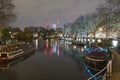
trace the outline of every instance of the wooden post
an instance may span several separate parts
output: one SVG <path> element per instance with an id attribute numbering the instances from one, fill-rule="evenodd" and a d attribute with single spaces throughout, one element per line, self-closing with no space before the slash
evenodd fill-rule
<path id="1" fill-rule="evenodd" d="M 107 76 L 111 76 L 112 70 L 112 60 L 109 60 L 107 66 Z"/>

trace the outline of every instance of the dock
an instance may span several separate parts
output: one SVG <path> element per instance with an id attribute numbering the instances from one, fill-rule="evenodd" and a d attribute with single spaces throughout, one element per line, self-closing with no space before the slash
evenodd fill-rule
<path id="1" fill-rule="evenodd" d="M 107 80 L 120 80 L 120 53 L 114 49 L 110 49 L 111 53 L 112 51 L 113 57 L 113 63 L 112 68 L 113 66 L 112 71 L 112 73 L 110 77 L 109 76 Z"/>

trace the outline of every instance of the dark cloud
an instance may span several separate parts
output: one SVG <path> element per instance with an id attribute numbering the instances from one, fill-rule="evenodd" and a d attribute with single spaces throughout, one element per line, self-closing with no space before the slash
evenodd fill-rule
<path id="1" fill-rule="evenodd" d="M 58 20 L 63 24 L 67 22 L 69 22 L 75 19 L 80 15 L 82 14 L 94 12 L 99 2 L 99 0 L 14 0 L 14 3 L 16 7 L 16 9 L 18 13 L 18 18 L 14 24 L 14 25 L 19 26 L 26 26 L 33 25 L 37 26 L 44 25 L 45 22 L 56 22 Z"/>

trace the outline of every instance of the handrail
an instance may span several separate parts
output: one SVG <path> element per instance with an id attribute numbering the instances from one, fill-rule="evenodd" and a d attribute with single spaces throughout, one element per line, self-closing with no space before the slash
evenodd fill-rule
<path id="1" fill-rule="evenodd" d="M 96 61 L 105 61 L 107 60 L 99 59 L 93 59 L 89 57 L 85 56 L 87 58 L 85 59 Z"/>
<path id="2" fill-rule="evenodd" d="M 107 69 L 107 66 L 105 67 L 100 71 L 94 75 L 87 79 L 87 80 L 91 80 L 92 79 L 101 73 Z"/>
<path id="3" fill-rule="evenodd" d="M 19 49 L 14 51 L 8 52 L 8 53 L 15 53 L 13 52 L 23 51 L 23 49 Z M 7 53 L 7 52 L 1 52 L 3 53 Z"/>
<path id="4" fill-rule="evenodd" d="M 9 52 L 12 53 L 17 52 L 22 50 L 23 52 L 23 49 L 20 49 L 15 51 Z"/>

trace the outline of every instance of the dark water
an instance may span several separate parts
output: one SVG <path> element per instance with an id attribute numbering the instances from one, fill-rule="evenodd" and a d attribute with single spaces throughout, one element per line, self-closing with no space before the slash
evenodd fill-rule
<path id="1" fill-rule="evenodd" d="M 74 46 L 72 46 L 70 42 L 61 41 L 57 40 L 48 40 L 42 41 L 42 40 L 36 43 L 38 46 L 38 50 L 36 52 L 24 57 L 22 57 L 15 61 L 5 64 L 0 64 L 0 80 L 85 80 L 90 77 L 86 70 L 85 69 L 86 65 L 85 65 L 83 56 L 80 50 L 82 48 L 77 48 Z"/>

